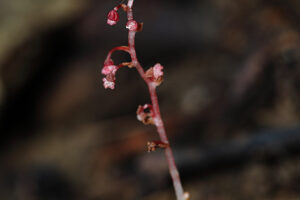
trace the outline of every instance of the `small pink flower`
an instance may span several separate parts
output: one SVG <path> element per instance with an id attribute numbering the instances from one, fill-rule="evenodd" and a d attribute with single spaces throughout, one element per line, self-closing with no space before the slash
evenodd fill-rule
<path id="1" fill-rule="evenodd" d="M 162 83 L 163 79 L 163 74 L 164 74 L 162 70 L 163 70 L 163 66 L 161 64 L 157 63 L 156 65 L 155 63 L 155 66 L 148 69 L 145 74 L 147 78 L 155 84 L 155 86 L 158 86 Z"/>
<path id="2" fill-rule="evenodd" d="M 131 31 L 137 31 L 138 29 L 138 23 L 134 20 L 129 20 L 126 25 L 126 28 L 130 30 Z"/>
<path id="3" fill-rule="evenodd" d="M 103 67 L 101 72 L 103 75 L 107 75 L 111 73 L 115 75 L 116 72 L 118 68 L 116 67 L 118 66 L 112 65 L 104 65 L 104 67 Z"/>
<path id="4" fill-rule="evenodd" d="M 163 66 L 161 64 L 157 63 L 153 68 L 153 75 L 155 79 L 159 79 L 158 78 L 163 76 L 163 74 L 164 74 L 162 70 L 163 70 Z"/>
<path id="5" fill-rule="evenodd" d="M 107 24 L 111 25 L 111 26 L 116 24 L 119 20 L 119 15 L 115 9 L 111 10 L 108 14 L 107 19 Z"/>
<path id="6" fill-rule="evenodd" d="M 115 85 L 115 82 L 107 79 L 108 78 L 104 78 L 102 79 L 104 88 L 107 89 L 107 88 L 114 89 Z"/>

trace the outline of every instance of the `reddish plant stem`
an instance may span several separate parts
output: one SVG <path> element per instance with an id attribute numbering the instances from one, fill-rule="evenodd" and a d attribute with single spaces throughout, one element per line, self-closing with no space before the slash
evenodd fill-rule
<path id="1" fill-rule="evenodd" d="M 154 118 L 153 116 L 155 126 L 156 126 L 159 135 L 162 142 L 169 144 L 169 143 L 161 116 L 160 111 L 158 100 L 156 92 L 156 85 L 145 76 L 144 70 L 137 59 L 135 47 L 135 37 L 136 31 L 129 30 L 128 39 L 129 47 L 129 51 L 132 61 L 132 65 L 135 66 L 140 75 L 147 84 L 151 99 L 152 103 Z M 171 147 L 169 145 L 165 149 L 165 154 L 168 164 L 169 170 L 173 183 L 177 199 L 178 200 L 185 200 L 183 187 L 182 186 L 178 170 L 177 169 Z M 128 5 L 127 3 L 128 8 L 127 13 L 128 20 L 133 20 L 133 14 L 132 10 L 133 0 L 128 0 Z"/>
<path id="2" fill-rule="evenodd" d="M 110 50 L 106 58 L 105 63 L 108 62 L 110 62 L 111 56 L 115 51 L 124 51 L 128 53 L 130 53 L 130 50 L 128 46 L 120 46 L 116 47 Z"/>

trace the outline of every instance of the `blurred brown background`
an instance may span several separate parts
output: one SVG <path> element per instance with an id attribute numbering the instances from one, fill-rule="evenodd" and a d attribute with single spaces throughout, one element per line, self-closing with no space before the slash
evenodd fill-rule
<path id="1" fill-rule="evenodd" d="M 158 62 L 165 66 L 165 80 L 158 90 L 159 99 L 163 116 L 185 189 L 190 192 L 193 200 L 266 200 L 270 199 L 279 200 L 300 199 L 300 92 L 300 0 L 188 0 L 184 1 L 172 0 L 136 0 L 134 7 L 136 19 L 144 24 L 144 30 L 137 34 L 137 52 L 140 61 L 146 69 Z M 127 32 L 125 28 L 125 14 L 121 13 L 121 20 L 114 28 L 106 25 L 106 15 L 119 1 L 103 0 L 0 0 L 0 130 L 1 134 L 0 173 L 0 199 L 7 200 L 153 200 L 174 200 L 173 190 L 162 151 L 146 154 L 146 142 L 158 138 L 154 127 L 141 125 L 136 119 L 135 112 L 139 104 L 149 103 L 149 96 L 145 85 L 134 69 L 118 70 L 116 90 L 103 90 L 100 71 L 107 52 L 113 47 L 127 44 Z M 113 57 L 116 62 L 129 60 L 128 54 L 116 53 Z"/>

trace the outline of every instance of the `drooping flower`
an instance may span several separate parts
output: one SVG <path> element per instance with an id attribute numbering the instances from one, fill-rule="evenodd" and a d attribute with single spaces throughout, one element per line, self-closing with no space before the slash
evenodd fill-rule
<path id="1" fill-rule="evenodd" d="M 107 89 L 107 88 L 114 89 L 115 87 L 115 75 L 118 69 L 118 67 L 114 65 L 112 60 L 111 59 L 105 62 L 103 67 L 101 71 L 102 74 L 106 76 L 102 79 L 104 88 Z"/>

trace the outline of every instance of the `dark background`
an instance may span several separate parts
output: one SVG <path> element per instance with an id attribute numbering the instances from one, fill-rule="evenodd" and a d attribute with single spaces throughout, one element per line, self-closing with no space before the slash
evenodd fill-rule
<path id="1" fill-rule="evenodd" d="M 300 55 L 300 0 L 188 0 L 184 1 L 166 0 L 135 0 L 134 13 L 137 21 L 144 22 L 144 29 L 136 36 L 136 46 L 138 57 L 145 69 L 159 62 L 164 66 L 165 80 L 158 90 L 160 106 L 185 189 L 191 194 L 192 200 L 269 200 L 284 200 L 300 198 Z M 175 198 L 171 181 L 168 173 L 163 151 L 159 150 L 150 154 L 146 153 L 146 142 L 159 139 L 154 127 L 143 125 L 135 119 L 137 106 L 150 101 L 146 86 L 134 69 L 122 69 L 117 72 L 116 90 L 106 90 L 102 87 L 100 71 L 107 53 L 113 47 L 127 44 L 126 18 L 125 13 L 121 13 L 121 20 L 114 28 L 106 25 L 106 14 L 119 2 L 106 0 L 1 0 L 0 9 L 0 200 L 133 200 L 167 200 Z M 128 54 L 116 53 L 113 57 L 116 63 L 129 60 Z"/>

